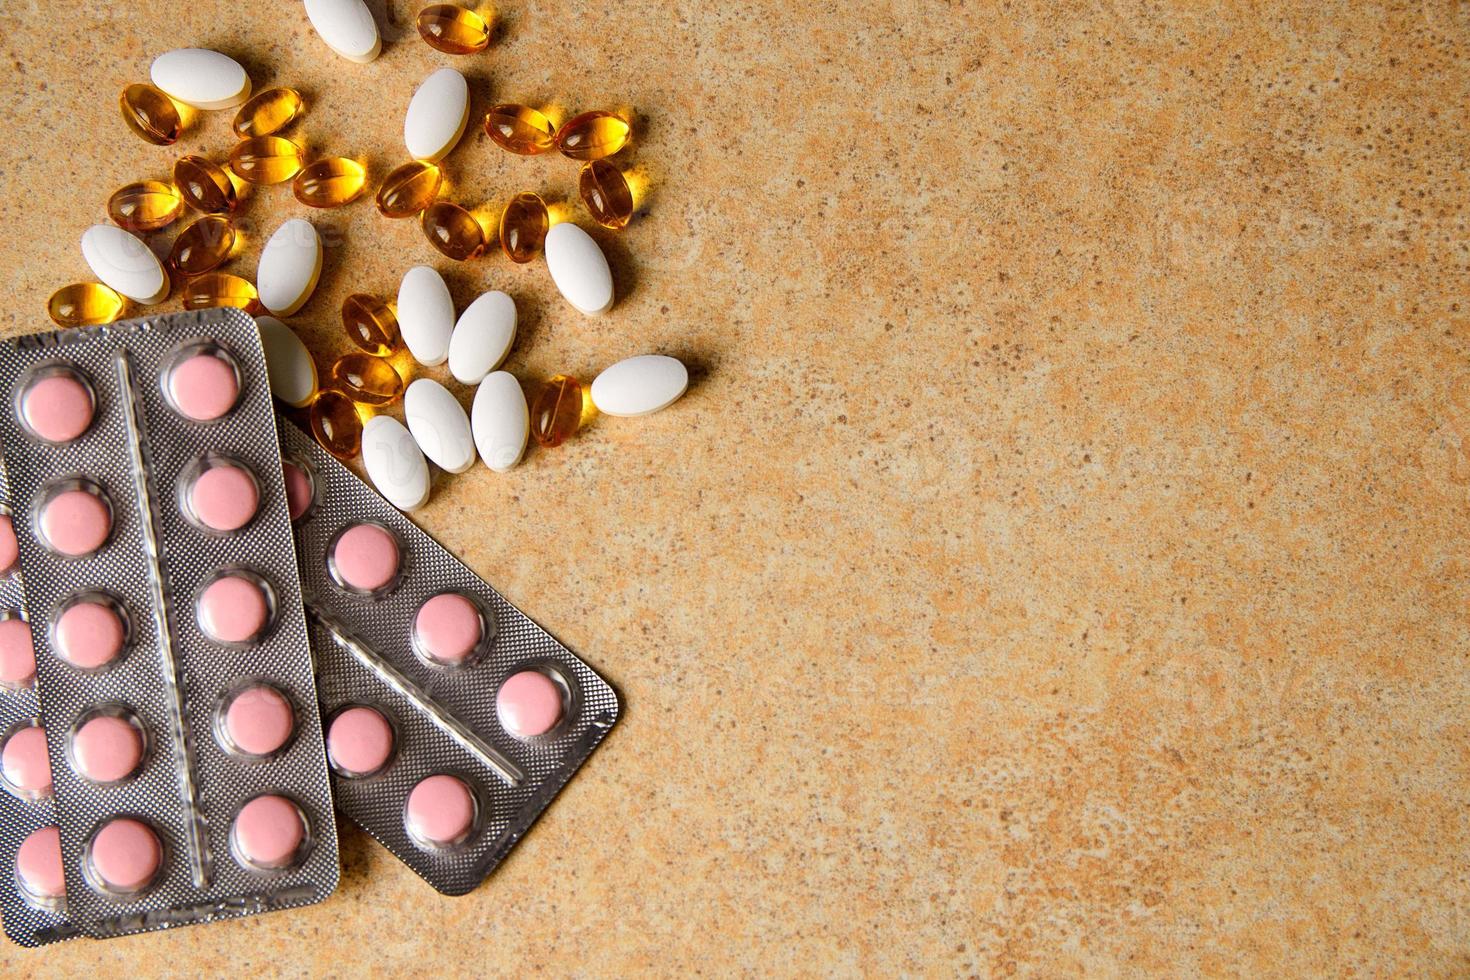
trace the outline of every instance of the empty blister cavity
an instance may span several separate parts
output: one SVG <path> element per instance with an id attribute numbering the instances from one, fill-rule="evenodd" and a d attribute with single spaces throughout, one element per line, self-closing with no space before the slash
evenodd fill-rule
<path id="1" fill-rule="evenodd" d="M 65 558 L 84 558 L 101 549 L 111 534 L 113 523 L 113 508 L 107 493 L 95 482 L 83 476 L 54 481 L 43 490 L 35 519 L 35 531 L 41 542 L 54 553 Z"/>
<path id="2" fill-rule="evenodd" d="M 15 859 L 15 885 L 23 900 L 34 908 L 56 911 L 63 907 L 66 892 L 63 863 L 58 827 L 46 826 L 32 831 L 18 847 Z"/>
<path id="3" fill-rule="evenodd" d="M 111 818 L 97 828 L 88 841 L 83 854 L 83 875 L 93 889 L 107 896 L 121 899 L 128 898 L 146 890 L 157 881 L 164 866 L 164 847 L 158 832 L 144 820 L 129 816 Z"/>
<path id="4" fill-rule="evenodd" d="M 212 641 L 227 646 L 247 646 L 257 643 L 269 630 L 276 608 L 274 591 L 268 582 L 258 574 L 243 568 L 229 568 L 216 573 L 200 591 L 196 601 L 196 620 L 201 631 Z"/>
<path id="5" fill-rule="evenodd" d="M 402 574 L 402 549 L 396 535 L 384 525 L 373 522 L 363 522 L 347 526 L 335 535 L 328 547 L 326 558 L 329 573 L 336 584 L 349 593 L 361 596 L 380 596 L 392 591 Z"/>
<path id="6" fill-rule="evenodd" d="M 24 722 L 7 731 L 0 749 L 0 780 L 13 795 L 26 800 L 37 800 L 51 797 L 53 788 L 52 775 L 47 750 L 45 731 L 37 722 Z"/>
<path id="7" fill-rule="evenodd" d="M 146 732 L 132 709 L 123 704 L 106 704 L 90 710 L 80 715 L 69 733 L 66 749 L 68 763 L 79 776 L 95 785 L 110 786 L 123 783 L 135 775 L 143 763 L 147 746 Z"/>
<path id="8" fill-rule="evenodd" d="M 384 713 L 374 707 L 363 705 L 352 705 L 339 710 L 329 719 L 326 738 L 327 753 L 330 764 L 337 773 L 348 778 L 366 778 L 382 772 L 391 761 L 396 741 L 394 728 Z"/>
<path id="9" fill-rule="evenodd" d="M 241 807 L 231 824 L 230 847 L 234 858 L 244 866 L 253 870 L 267 873 L 284 871 L 299 863 L 309 848 L 309 829 L 306 816 L 297 803 L 281 795 L 264 794 L 253 798 Z"/>
<path id="10" fill-rule="evenodd" d="M 161 382 L 166 399 L 171 407 L 186 419 L 197 422 L 212 422 L 228 414 L 239 400 L 241 389 L 241 373 L 233 355 L 219 344 L 200 340 L 181 345 L 170 357 L 164 367 Z"/>
<path id="11" fill-rule="evenodd" d="M 430 598 L 421 605 L 414 617 L 412 641 L 416 653 L 427 662 L 444 667 L 464 668 L 474 665 L 483 657 L 493 637 L 493 622 L 480 605 L 461 593 L 445 592 Z"/>
<path id="12" fill-rule="evenodd" d="M 36 666 L 33 639 L 29 624 L 16 609 L 0 612 L 0 686 L 10 690 L 23 690 L 31 687 L 35 680 Z"/>
<path id="13" fill-rule="evenodd" d="M 283 473 L 289 514 L 292 521 L 297 522 L 306 518 L 314 508 L 316 497 L 315 483 L 310 466 L 303 460 L 294 456 L 285 456 L 282 461 Z"/>
<path id="14" fill-rule="evenodd" d="M 274 685 L 258 680 L 242 681 L 224 695 L 216 712 L 214 726 L 217 739 L 225 749 L 235 755 L 251 761 L 263 761 L 275 757 L 288 745 L 295 730 L 295 712 L 289 698 Z"/>
<path id="15" fill-rule="evenodd" d="M 16 401 L 16 411 L 23 428 L 35 438 L 47 443 L 62 444 L 75 440 L 90 428 L 96 411 L 96 395 L 93 386 L 84 374 L 72 367 L 60 363 L 37 367 L 20 384 Z"/>
<path id="16" fill-rule="evenodd" d="M 79 670 L 96 671 L 109 667 L 121 657 L 130 637 L 131 625 L 122 601 L 112 594 L 100 591 L 86 591 L 70 597 L 58 607 L 51 626 L 51 648 L 65 661 Z"/>
<path id="17" fill-rule="evenodd" d="M 238 531 L 248 525 L 258 512 L 260 499 L 260 485 L 258 479 L 245 463 L 226 455 L 210 452 L 194 460 L 184 469 L 179 502 L 182 513 L 196 526 L 209 533 L 224 534 Z"/>
<path id="18" fill-rule="evenodd" d="M 479 801 L 468 783 L 458 776 L 441 773 L 427 777 L 416 784 L 409 794 L 404 809 L 404 825 L 411 838 L 422 848 L 434 850 L 455 848 L 469 839 L 477 828 L 480 818 Z"/>
<path id="19" fill-rule="evenodd" d="M 549 665 L 537 665 L 513 673 L 501 685 L 496 695 L 497 718 L 508 733 L 523 740 L 533 740 L 555 736 L 574 707 L 572 689 L 564 674 Z"/>

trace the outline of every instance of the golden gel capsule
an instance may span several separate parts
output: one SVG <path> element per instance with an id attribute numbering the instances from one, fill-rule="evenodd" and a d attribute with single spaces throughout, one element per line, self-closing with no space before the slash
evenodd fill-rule
<path id="1" fill-rule="evenodd" d="M 188 281 L 184 287 L 183 302 L 185 309 L 193 310 L 223 307 L 234 307 L 242 309 L 253 316 L 266 312 L 260 303 L 255 286 L 241 277 L 226 273 L 210 272 Z"/>
<path id="2" fill-rule="evenodd" d="M 389 404 L 401 397 L 404 389 L 403 380 L 387 359 L 364 353 L 348 353 L 336 361 L 331 370 L 331 378 L 336 388 L 355 401 L 376 407 Z"/>
<path id="3" fill-rule="evenodd" d="M 362 294 L 351 294 L 342 303 L 341 316 L 344 332 L 354 344 L 369 354 L 379 357 L 386 357 L 397 349 L 399 338 L 399 329 L 394 311 L 388 304 L 373 296 Z"/>
<path id="4" fill-rule="evenodd" d="M 593 219 L 606 227 L 618 229 L 626 226 L 635 211 L 631 188 L 620 169 L 607 160 L 594 160 L 583 166 L 579 178 L 580 194 Z"/>
<path id="5" fill-rule="evenodd" d="M 484 50 L 489 46 L 491 34 L 490 26 L 482 16 L 473 10 L 449 3 L 438 3 L 422 8 L 417 17 L 417 28 L 424 41 L 437 50 L 447 54 L 458 55 L 474 54 Z"/>
<path id="6" fill-rule="evenodd" d="M 592 111 L 574 117 L 563 124 L 556 134 L 556 145 L 562 154 L 573 159 L 588 161 L 607 157 L 616 153 L 628 144 L 631 136 L 631 126 L 619 116 L 606 111 Z"/>
<path id="7" fill-rule="evenodd" d="M 551 150 L 556 144 L 556 131 L 544 113 L 528 106 L 516 104 L 501 104 L 493 107 L 487 113 L 484 124 L 487 135 L 498 145 L 511 152 L 522 155 L 535 155 Z"/>
<path id="8" fill-rule="evenodd" d="M 234 211 L 238 203 L 237 195 L 229 177 L 222 168 L 202 156 L 188 154 L 175 162 L 173 170 L 173 182 L 185 203 L 195 210 L 208 214 L 220 214 Z"/>
<path id="9" fill-rule="evenodd" d="M 356 199 L 366 187 L 366 171 L 363 165 L 354 160 L 341 157 L 330 157 L 316 161 L 302 169 L 293 180 L 293 195 L 304 205 L 319 208 L 332 208 L 346 204 Z"/>
<path id="10" fill-rule="evenodd" d="M 293 88 L 279 87 L 262 91 L 251 98 L 241 106 L 234 118 L 232 129 L 241 140 L 276 133 L 290 125 L 302 111 L 304 104 L 302 98 Z"/>
<path id="11" fill-rule="evenodd" d="M 500 221 L 499 236 L 502 250 L 515 263 L 528 263 L 542 248 L 549 226 L 549 217 L 546 206 L 539 196 L 530 192 L 524 192 L 513 197 L 503 210 Z"/>
<path id="12" fill-rule="evenodd" d="M 176 142 L 182 132 L 182 121 L 177 107 L 169 97 L 160 90 L 148 84 L 134 84 L 126 87 L 119 96 L 119 105 L 122 116 L 129 128 L 137 135 L 146 141 L 155 145 L 166 146 Z"/>
<path id="13" fill-rule="evenodd" d="M 421 220 L 422 228 L 426 237 L 432 245 L 447 257 L 461 261 L 482 255 L 487 243 L 483 228 L 472 214 L 461 206 L 448 201 L 437 201 L 424 210 Z"/>
<path id="14" fill-rule="evenodd" d="M 304 161 L 303 151 L 297 144 L 283 137 L 267 135 L 256 137 L 237 143 L 230 153 L 230 169 L 243 180 L 258 184 L 276 184 L 292 179 L 302 168 Z"/>
<path id="15" fill-rule="evenodd" d="M 99 283 L 83 282 L 65 286 L 53 293 L 48 301 L 48 314 L 54 322 L 63 327 L 70 327 L 111 323 L 119 318 L 124 308 L 124 302 L 121 296 L 110 288 Z"/>
<path id="16" fill-rule="evenodd" d="M 347 461 L 359 454 L 361 446 L 362 424 L 354 403 L 347 395 L 335 390 L 323 390 L 311 406 L 309 413 L 309 425 L 314 436 L 322 447 L 339 459 Z"/>
<path id="17" fill-rule="evenodd" d="M 154 180 L 146 180 L 126 185 L 112 194 L 107 205 L 108 216 L 120 227 L 132 231 L 155 231 L 172 223 L 183 213 L 184 201 L 172 183 Z"/>
<path id="18" fill-rule="evenodd" d="M 434 164 L 426 161 L 414 160 L 400 166 L 391 171 L 384 180 L 376 196 L 376 202 L 379 212 L 388 218 L 403 218 L 415 216 L 432 204 L 437 195 L 442 182 L 441 170 Z"/>
<path id="19" fill-rule="evenodd" d="M 576 379 L 567 375 L 556 375 L 538 386 L 532 398 L 530 409 L 531 433 L 539 445 L 550 449 L 558 446 L 575 433 L 580 425 L 583 409 L 583 388 Z"/>
<path id="20" fill-rule="evenodd" d="M 168 259 L 168 264 L 180 277 L 189 278 L 205 274 L 217 268 L 230 258 L 236 239 L 235 230 L 227 218 L 217 215 L 205 215 L 184 229 L 174 240 Z"/>

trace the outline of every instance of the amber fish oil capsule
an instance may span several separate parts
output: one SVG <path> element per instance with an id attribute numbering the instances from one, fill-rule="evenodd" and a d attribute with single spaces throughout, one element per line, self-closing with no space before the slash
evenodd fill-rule
<path id="1" fill-rule="evenodd" d="M 423 231 L 430 243 L 443 254 L 449 258 L 461 261 L 481 255 L 487 245 L 483 228 L 472 214 L 461 206 L 448 201 L 437 201 L 424 210 L 421 221 Z"/>
<path id="2" fill-rule="evenodd" d="M 577 431 L 580 425 L 584 406 L 583 386 L 576 379 L 567 375 L 556 375 L 539 385 L 533 396 L 530 408 L 531 433 L 541 447 L 552 448 L 558 446 Z"/>
<path id="3" fill-rule="evenodd" d="M 107 207 L 108 215 L 119 227 L 136 232 L 156 231 L 172 223 L 183 213 L 184 201 L 172 183 L 154 180 L 145 180 L 126 185 L 113 193 L 109 199 Z"/>
<path id="4" fill-rule="evenodd" d="M 278 87 L 265 90 L 257 94 L 242 105 L 234 118 L 232 127 L 237 136 L 243 140 L 276 133 L 290 125 L 302 112 L 305 104 L 298 92 L 290 88 Z"/>
<path id="5" fill-rule="evenodd" d="M 183 303 L 185 309 L 193 310 L 223 307 L 234 307 L 242 309 L 254 316 L 266 312 L 260 303 L 255 286 L 241 277 L 226 273 L 210 272 L 189 281 L 184 288 Z"/>
<path id="6" fill-rule="evenodd" d="M 63 327 L 104 324 L 113 322 L 121 316 L 124 308 L 124 300 L 118 293 L 103 284 L 90 282 L 69 284 L 54 292 L 48 300 L 48 314 L 53 321 Z"/>
<path id="7" fill-rule="evenodd" d="M 230 169 L 243 180 L 258 184 L 275 184 L 289 180 L 296 176 L 303 166 L 304 156 L 302 149 L 295 143 L 283 137 L 269 135 L 250 138 L 237 144 L 230 152 Z"/>
<path id="8" fill-rule="evenodd" d="M 179 275 L 186 278 L 202 275 L 215 269 L 228 260 L 235 245 L 236 237 L 235 230 L 228 219 L 219 215 L 205 215 L 188 226 L 175 238 L 168 259 L 168 265 Z"/>
<path id="9" fill-rule="evenodd" d="M 341 157 L 330 157 L 313 162 L 302 169 L 295 177 L 292 187 L 295 199 L 308 206 L 318 208 L 332 208 L 347 204 L 356 199 L 366 187 L 367 175 L 363 165 L 352 159 Z"/>
<path id="10" fill-rule="evenodd" d="M 390 218 L 405 218 L 417 215 L 435 201 L 442 182 L 442 173 L 436 165 L 427 161 L 413 160 L 392 170 L 384 180 L 376 196 L 376 204 L 380 214 Z"/>
<path id="11" fill-rule="evenodd" d="M 631 189 L 621 170 L 609 161 L 600 159 L 586 163 L 579 174 L 579 186 L 580 194 L 591 215 L 599 224 L 616 229 L 625 227 L 634 213 L 634 201 Z"/>
<path id="12" fill-rule="evenodd" d="M 331 370 L 331 379 L 336 388 L 355 401 L 376 407 L 390 404 L 402 396 L 404 389 L 404 381 L 387 359 L 364 353 L 348 353 L 337 360 Z"/>
<path id="13" fill-rule="evenodd" d="M 182 131 L 182 121 L 177 105 L 162 91 L 149 84 L 134 84 L 126 87 L 119 96 L 119 106 L 122 117 L 130 129 L 141 138 L 154 145 L 167 146 L 176 142 Z"/>
<path id="14" fill-rule="evenodd" d="M 522 155 L 534 155 L 550 151 L 556 144 L 556 132 L 549 119 L 541 112 L 528 106 L 517 104 L 499 104 L 489 110 L 483 123 L 488 136 L 498 145 L 510 152 Z"/>
<path id="15" fill-rule="evenodd" d="M 349 295 L 342 303 L 341 317 L 345 334 L 358 347 L 367 353 L 379 357 L 385 357 L 393 353 L 399 346 L 399 329 L 395 313 L 390 305 L 373 296 L 358 293 Z"/>
<path id="16" fill-rule="evenodd" d="M 361 448 L 362 424 L 355 405 L 347 395 L 332 389 L 323 390 L 309 410 L 309 425 L 313 435 L 321 446 L 338 459 L 349 460 L 359 454 Z"/>
<path id="17" fill-rule="evenodd" d="M 539 196 L 530 192 L 524 192 L 515 196 L 506 206 L 501 215 L 499 234 L 502 250 L 515 263 L 527 263 L 542 249 L 549 226 L 549 215 L 545 204 Z"/>
<path id="18" fill-rule="evenodd" d="M 234 211 L 237 206 L 238 199 L 229 175 L 219 166 L 206 158 L 196 155 L 186 155 L 175 162 L 173 170 L 173 182 L 184 202 L 196 211 L 208 214 L 221 214 Z"/>
<path id="19" fill-rule="evenodd" d="M 464 55 L 477 53 L 487 48 L 491 38 L 491 25 L 476 11 L 450 3 L 436 3 L 422 8 L 417 17 L 417 28 L 424 41 L 437 50 L 451 55 Z"/>
<path id="20" fill-rule="evenodd" d="M 604 111 L 591 111 L 574 117 L 563 124 L 556 134 L 555 140 L 558 150 L 564 155 L 573 159 L 588 161 L 604 158 L 617 153 L 627 145 L 631 138 L 631 125 L 616 114 Z"/>

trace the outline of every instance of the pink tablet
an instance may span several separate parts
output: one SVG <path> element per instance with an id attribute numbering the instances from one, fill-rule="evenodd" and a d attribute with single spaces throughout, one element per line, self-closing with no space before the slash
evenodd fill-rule
<path id="1" fill-rule="evenodd" d="M 202 352 L 193 355 L 175 364 L 168 376 L 168 392 L 174 406 L 183 416 L 196 421 L 212 421 L 226 414 L 235 404 L 239 395 L 239 379 L 234 365 L 214 353 Z"/>
<path id="2" fill-rule="evenodd" d="M 27 388 L 21 400 L 20 411 L 23 422 L 32 433 L 41 439 L 55 443 L 69 442 L 86 431 L 92 422 L 94 411 L 92 391 L 76 376 L 63 372 L 36 379 Z"/>
<path id="3" fill-rule="evenodd" d="M 294 728 L 294 713 L 287 698 L 273 687 L 262 683 L 239 690 L 231 697 L 222 717 L 222 724 L 227 746 L 245 755 L 261 757 L 269 756 L 280 750 L 290 738 Z"/>
<path id="4" fill-rule="evenodd" d="M 52 496 L 43 506 L 40 514 L 39 529 L 44 540 L 55 551 L 67 557 L 78 557 L 92 554 L 105 543 L 111 531 L 111 513 L 108 504 L 101 496 L 87 489 L 69 489 Z"/>
<path id="5" fill-rule="evenodd" d="M 47 751 L 45 731 L 39 726 L 28 726 L 14 730 L 0 750 L 0 772 L 9 788 L 17 795 L 29 799 L 38 799 L 50 796 L 52 791 L 52 777 Z"/>
<path id="6" fill-rule="evenodd" d="M 197 620 L 202 631 L 213 641 L 229 644 L 241 644 L 250 642 L 259 637 L 268 624 L 270 605 L 265 591 L 253 578 L 240 574 L 230 574 L 216 580 L 204 590 L 198 601 Z"/>
<path id="7" fill-rule="evenodd" d="M 405 809 L 405 824 L 411 836 L 424 845 L 432 847 L 447 847 L 462 842 L 472 831 L 477 813 L 477 805 L 472 792 L 465 782 L 457 777 L 445 774 L 437 774 L 420 781 L 409 794 Z"/>
<path id="8" fill-rule="evenodd" d="M 18 543 L 13 524 L 12 519 L 9 515 L 0 515 L 0 575 L 7 574 L 13 570 L 18 559 Z"/>
<path id="9" fill-rule="evenodd" d="M 331 570 L 339 584 L 351 591 L 368 594 L 384 589 L 396 580 L 400 566 L 400 551 L 395 537 L 383 527 L 373 524 L 356 524 L 340 534 L 332 548 L 330 559 Z"/>
<path id="10" fill-rule="evenodd" d="M 523 738 L 535 737 L 549 732 L 560 723 L 564 711 L 563 690 L 550 676 L 538 670 L 525 670 L 512 675 L 502 685 L 496 697 L 497 714 L 503 727 L 513 735 Z"/>
<path id="11" fill-rule="evenodd" d="M 195 478 L 188 495 L 189 506 L 195 518 L 208 529 L 223 532 L 235 531 L 245 526 L 256 514 L 259 501 L 259 489 L 253 476 L 241 467 L 232 464 L 222 463 L 205 469 Z"/>
<path id="12" fill-rule="evenodd" d="M 311 479 L 301 465 L 293 461 L 283 460 L 283 472 L 290 518 L 294 521 L 298 520 L 307 513 L 313 501 L 314 494 Z"/>
<path id="13" fill-rule="evenodd" d="M 150 826 L 135 818 L 121 817 L 112 819 L 97 831 L 88 849 L 88 864 L 93 877 L 104 890 L 126 894 L 135 893 L 148 887 L 158 875 L 162 864 L 163 850 L 158 835 Z"/>
<path id="14" fill-rule="evenodd" d="M 15 866 L 17 883 L 26 896 L 42 902 L 53 902 L 65 897 L 65 885 L 58 827 L 48 826 L 36 830 L 29 834 L 16 851 Z"/>
<path id="15" fill-rule="evenodd" d="M 29 622 L 14 615 L 0 620 L 0 686 L 16 690 L 27 688 L 33 683 L 35 676 L 35 656 Z"/>
<path id="16" fill-rule="evenodd" d="M 465 596 L 455 593 L 444 593 L 428 599 L 420 608 L 414 619 L 414 641 L 422 655 L 433 662 L 450 666 L 463 665 L 476 651 L 484 635 L 479 608 Z"/>
<path id="17" fill-rule="evenodd" d="M 125 640 L 126 632 L 122 618 L 112 606 L 102 601 L 87 600 L 74 603 L 59 616 L 54 626 L 53 646 L 58 655 L 75 667 L 85 670 L 95 670 L 110 664 L 120 656 Z"/>
<path id="18" fill-rule="evenodd" d="M 127 718 L 108 714 L 98 714 L 83 723 L 72 735 L 69 754 L 74 769 L 84 778 L 92 782 L 106 785 L 119 782 L 131 776 L 138 768 L 143 758 L 144 742 L 141 730 Z"/>
<path id="19" fill-rule="evenodd" d="M 393 749 L 393 729 L 385 717 L 375 709 L 363 706 L 355 706 L 339 712 L 332 720 L 327 733 L 326 744 L 329 761 L 338 772 L 349 777 L 361 777 L 377 773 L 388 763 Z"/>
<path id="20" fill-rule="evenodd" d="M 280 870 L 297 862 L 306 838 L 306 820 L 299 807 L 289 799 L 275 795 L 264 795 L 251 799 L 236 816 L 231 829 L 231 841 L 234 852 L 243 863 L 261 870 Z"/>

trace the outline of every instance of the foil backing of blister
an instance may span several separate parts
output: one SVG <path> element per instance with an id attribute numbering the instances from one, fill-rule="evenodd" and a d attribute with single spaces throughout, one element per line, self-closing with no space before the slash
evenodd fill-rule
<path id="1" fill-rule="evenodd" d="M 36 651 L 40 697 L 45 710 L 71 922 L 88 936 L 112 936 L 312 904 L 333 892 L 339 875 L 337 839 L 271 400 L 259 335 L 252 319 L 240 310 L 217 309 L 12 338 L 0 345 L 0 388 L 9 398 L 0 414 L 0 434 Z M 270 680 L 287 694 L 295 711 L 296 732 L 282 755 L 268 763 L 249 763 L 228 754 L 212 736 L 216 701 L 234 680 L 246 676 Z M 137 777 L 121 786 L 97 787 L 80 778 L 66 762 L 66 735 L 80 713 L 112 700 L 129 704 L 148 732 L 149 758 Z M 258 512 L 246 530 L 232 535 L 207 535 L 184 518 L 177 500 L 178 475 L 193 459 L 210 450 L 227 452 L 250 466 L 262 490 Z M 52 649 L 47 623 L 58 603 L 83 588 L 103 588 L 121 597 L 129 613 L 132 641 L 120 662 L 99 674 L 72 669 Z M 75 473 L 101 484 L 114 508 L 112 538 L 99 552 L 85 559 L 58 559 L 31 533 L 32 509 L 48 481 Z M 98 395 L 93 427 L 72 443 L 53 447 L 27 435 L 16 416 L 13 393 L 30 368 L 55 360 L 83 370 Z M 194 597 L 211 573 L 229 565 L 244 565 L 270 582 L 277 602 L 272 628 L 257 646 L 242 649 L 223 648 L 204 637 L 195 619 Z M 156 885 L 134 896 L 112 896 L 94 889 L 82 874 L 82 857 L 88 838 L 106 819 L 119 815 L 140 816 L 161 832 L 165 864 Z M 237 863 L 229 847 L 230 822 L 242 803 L 265 791 L 295 799 L 309 821 L 312 846 L 299 866 L 267 876 Z M 241 399 L 227 416 L 203 425 L 181 418 L 166 401 L 159 372 L 179 345 L 208 339 L 229 351 L 241 373 Z M 171 690 L 156 596 L 164 595 L 181 688 Z M 170 697 L 181 697 L 190 780 L 180 778 L 180 740 L 170 718 Z M 149 555 L 149 519 L 158 549 Z M 135 420 L 128 419 L 129 377 Z"/>
<path id="2" fill-rule="evenodd" d="M 308 607 L 323 717 L 354 703 L 379 708 L 395 728 L 395 756 L 385 771 L 365 779 L 332 774 L 337 807 L 441 893 L 458 896 L 472 890 L 501 862 L 619 719 L 620 705 L 616 692 L 601 676 L 513 605 L 289 421 L 281 419 L 281 443 L 288 456 L 308 462 L 315 489 L 314 507 L 296 526 L 299 571 Z M 413 618 L 423 601 L 446 591 L 463 592 L 495 618 L 495 638 L 484 658 L 469 668 L 448 669 L 428 664 L 414 652 L 411 636 Z M 329 575 L 325 552 L 335 533 L 362 520 L 380 523 L 395 532 L 403 549 L 403 577 L 391 593 L 379 598 L 355 596 L 340 588 Z M 465 843 L 445 850 L 420 848 L 404 827 L 407 795 L 421 779 L 443 772 L 465 779 L 476 793 L 482 813 L 478 829 Z M 547 665 L 566 676 L 575 695 L 567 722 L 549 737 L 524 742 L 504 731 L 496 715 L 496 695 L 502 681 L 521 668 Z M 525 777 L 514 786 L 351 652 L 352 644 L 369 652 L 514 765 Z"/>

